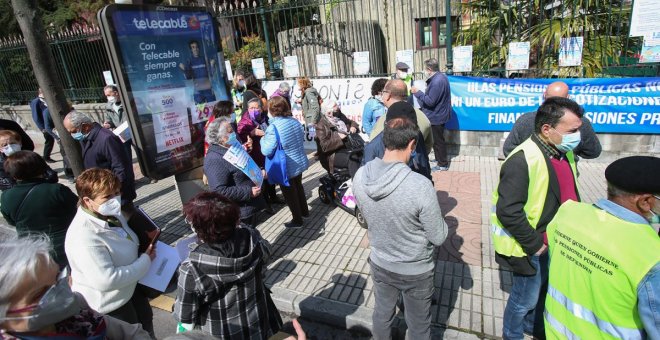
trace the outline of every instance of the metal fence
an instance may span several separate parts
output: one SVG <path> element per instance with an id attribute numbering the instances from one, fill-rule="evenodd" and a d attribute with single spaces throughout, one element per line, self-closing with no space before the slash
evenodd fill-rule
<path id="1" fill-rule="evenodd" d="M 104 47 L 98 27 L 87 27 L 76 29 L 68 29 L 48 35 L 51 51 L 55 60 L 58 74 L 68 98 L 73 102 L 88 102 L 101 100 L 104 96 L 102 90 L 104 83 L 102 72 L 111 68 Z M 0 104 L 23 104 L 36 97 L 38 87 L 30 61 L 28 52 L 22 37 L 11 37 L 7 38 L 0 38 Z"/>
<path id="2" fill-rule="evenodd" d="M 284 56 L 298 55 L 301 76 L 317 77 L 316 54 L 330 54 L 334 77 L 353 77 L 353 52 L 370 51 L 370 76 L 385 76 L 394 73 L 397 51 L 412 50 L 415 76 L 421 78 L 424 59 L 436 58 L 444 70 L 451 65 L 451 55 L 447 59 L 447 46 L 473 45 L 473 71 L 460 74 L 488 77 L 608 77 L 659 76 L 660 64 L 640 64 L 641 38 L 628 38 L 632 0 L 559 1 L 553 0 L 458 0 L 447 4 L 442 0 L 215 0 L 204 0 L 205 4 L 218 20 L 221 40 L 226 59 L 230 61 L 233 69 L 251 70 L 250 59 L 265 58 L 268 78 L 281 79 L 288 76 L 282 72 Z M 49 38 L 58 73 L 70 100 L 75 102 L 103 100 L 103 71 L 111 68 L 97 27 L 74 29 L 51 34 Z M 11 104 L 25 103 L 36 95 L 37 86 L 22 37 L 0 38 L 0 103 Z M 558 37 L 584 36 L 583 67 L 559 67 L 557 61 Z M 530 70 L 517 72 L 507 71 L 505 66 L 508 44 L 515 41 L 531 41 Z"/>
<path id="3" fill-rule="evenodd" d="M 298 56 L 302 75 L 317 77 L 315 55 L 320 54 L 331 54 L 334 77 L 353 76 L 352 60 L 354 51 L 370 51 L 371 76 L 394 73 L 397 50 L 413 50 L 416 75 L 420 77 L 424 60 L 435 57 L 444 69 L 451 71 L 452 53 L 447 47 L 462 45 L 473 45 L 473 71 L 460 74 L 489 77 L 611 77 L 656 76 L 660 74 L 660 63 L 639 64 L 642 37 L 628 37 L 633 0 L 595 0 L 591 1 L 571 0 L 560 1 L 552 0 L 455 0 L 451 2 L 419 0 L 265 0 L 261 1 L 206 1 L 206 5 L 216 14 L 223 33 L 225 51 L 234 66 L 250 69 L 250 58 L 261 57 L 268 60 L 270 76 L 276 78 L 287 77 L 281 71 L 283 58 L 292 55 Z M 560 39 L 568 37 L 584 37 L 582 66 L 558 67 Z M 529 70 L 513 72 L 505 70 L 509 42 L 530 41 L 531 47 Z M 253 37 L 259 37 L 256 45 Z"/>

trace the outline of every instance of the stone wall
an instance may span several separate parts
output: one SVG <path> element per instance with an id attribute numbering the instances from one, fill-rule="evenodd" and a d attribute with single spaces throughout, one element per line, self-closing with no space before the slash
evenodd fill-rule
<path id="1" fill-rule="evenodd" d="M 597 134 L 604 150 L 597 161 L 610 162 L 620 157 L 635 155 L 647 155 L 660 156 L 660 135 L 607 134 Z M 507 133 L 503 132 L 473 131 L 447 131 L 447 138 L 449 145 L 449 153 L 455 155 L 483 156 L 494 157 L 502 156 L 502 145 Z M 29 106 L 0 106 L 0 118 L 15 120 L 32 135 L 38 134 L 38 130 L 33 122 Z M 77 110 L 88 114 L 98 121 L 102 121 L 105 104 L 79 104 L 75 106 Z"/>

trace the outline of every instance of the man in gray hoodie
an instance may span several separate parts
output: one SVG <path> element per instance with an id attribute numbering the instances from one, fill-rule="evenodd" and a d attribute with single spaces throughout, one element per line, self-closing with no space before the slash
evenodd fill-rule
<path id="1" fill-rule="evenodd" d="M 402 293 L 404 305 L 406 309 L 405 316 L 408 329 L 408 338 L 417 340 L 430 339 L 431 305 L 434 288 L 434 264 L 433 253 L 434 247 L 442 245 L 447 235 L 447 226 L 443 218 L 432 182 L 425 177 L 412 171 L 407 165 L 414 150 L 418 131 L 417 127 L 409 118 L 395 118 L 386 122 L 383 137 L 385 152 L 382 159 L 376 158 L 358 170 L 353 181 L 353 188 L 357 202 L 369 226 L 368 234 L 371 247 L 370 262 L 374 288 L 375 300 L 372 332 L 374 339 L 391 339 L 391 328 L 398 298 Z"/>

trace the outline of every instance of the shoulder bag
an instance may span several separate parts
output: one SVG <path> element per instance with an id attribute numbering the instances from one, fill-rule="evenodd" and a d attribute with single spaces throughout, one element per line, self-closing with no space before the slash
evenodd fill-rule
<path id="1" fill-rule="evenodd" d="M 286 155 L 281 142 L 279 134 L 275 125 L 272 126 L 275 133 L 276 141 L 277 144 L 275 152 L 270 156 L 266 157 L 265 164 L 265 168 L 267 175 L 268 182 L 272 184 L 277 184 L 289 187 L 289 180 L 287 172 L 286 159 Z"/>

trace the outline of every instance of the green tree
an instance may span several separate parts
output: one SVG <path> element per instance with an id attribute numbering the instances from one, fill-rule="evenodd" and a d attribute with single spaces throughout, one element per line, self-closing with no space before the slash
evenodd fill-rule
<path id="1" fill-rule="evenodd" d="M 631 10 L 631 0 L 566 0 L 562 1 L 544 0 L 473 0 L 461 4 L 461 13 L 470 24 L 457 32 L 457 45 L 473 45 L 473 65 L 482 65 L 483 69 L 503 69 L 508 53 L 509 42 L 530 41 L 530 76 L 558 76 L 562 77 L 581 76 L 592 77 L 599 76 L 607 66 L 618 64 L 639 52 L 640 39 L 627 39 Z M 584 39 L 582 66 L 574 67 L 558 67 L 558 56 L 561 38 L 580 37 Z"/>

